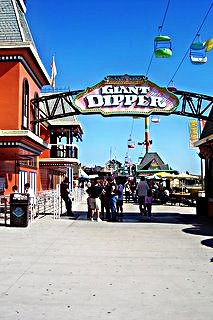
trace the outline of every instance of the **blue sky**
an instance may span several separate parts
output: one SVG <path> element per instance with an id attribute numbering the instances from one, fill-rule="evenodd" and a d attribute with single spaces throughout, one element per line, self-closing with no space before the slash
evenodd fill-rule
<path id="1" fill-rule="evenodd" d="M 125 74 L 134 75 L 146 75 L 153 51 L 153 41 L 163 20 L 168 1 L 142 0 L 109 0 L 105 1 L 91 0 L 71 1 L 63 0 L 54 2 L 49 0 L 43 1 L 39 0 L 33 1 L 28 0 L 26 17 L 40 56 L 49 74 L 51 74 L 51 60 L 54 53 L 57 67 L 56 88 L 66 88 L 71 90 L 84 89 L 101 81 L 105 76 Z M 123 163 L 127 153 L 136 164 L 139 157 L 144 155 L 145 149 L 139 145 L 133 149 L 127 149 L 127 141 L 130 135 L 135 142 L 144 141 L 144 118 L 134 120 L 130 117 L 120 117 L 106 118 L 97 115 L 79 116 L 84 130 L 83 142 L 79 143 L 80 151 L 79 158 L 83 165 L 103 165 L 109 160 L 110 155 Z M 167 87 L 202 23 L 204 18 L 212 3 L 212 0 L 194 1 L 189 0 L 181 1 L 171 0 L 163 26 L 162 34 L 170 36 L 172 40 L 173 56 L 168 59 L 153 58 L 148 75 L 149 80 L 162 87 Z M 159 124 L 150 123 L 150 137 L 153 141 L 151 151 L 158 153 L 164 162 L 169 164 L 172 168 L 181 171 L 188 171 L 195 174 L 200 174 L 200 159 L 197 154 L 198 151 L 189 149 L 189 117 L 171 116 L 161 116 Z M 212 78 L 213 70 L 213 50 L 208 53 L 208 62 L 203 65 L 192 65 L 187 55 L 173 80 L 176 89 L 212 95 L 213 82 Z M 204 41 L 213 37 L 213 8 L 212 8 L 200 31 L 200 39 Z"/>

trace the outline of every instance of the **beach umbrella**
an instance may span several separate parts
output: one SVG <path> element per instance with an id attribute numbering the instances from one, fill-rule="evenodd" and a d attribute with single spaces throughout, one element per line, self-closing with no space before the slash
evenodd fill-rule
<path id="1" fill-rule="evenodd" d="M 187 174 L 188 173 L 186 173 L 183 172 L 175 176 L 176 178 L 181 179 L 191 180 L 196 179 L 194 180 L 199 179 L 199 176 Z"/>
<path id="2" fill-rule="evenodd" d="M 160 178 L 170 179 L 174 179 L 175 177 L 176 176 L 168 172 L 159 172 L 155 174 Z"/>
<path id="3" fill-rule="evenodd" d="M 161 178 L 159 177 L 155 174 L 152 175 L 146 177 L 146 179 L 150 180 L 148 179 L 152 179 L 159 180 Z"/>

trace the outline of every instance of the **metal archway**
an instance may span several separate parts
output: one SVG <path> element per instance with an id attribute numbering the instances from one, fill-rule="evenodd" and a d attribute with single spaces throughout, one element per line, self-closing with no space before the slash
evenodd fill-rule
<path id="1" fill-rule="evenodd" d="M 42 122 L 46 121 L 65 117 L 80 114 L 79 110 L 75 106 L 73 102 L 76 95 L 84 91 L 85 90 L 77 90 L 75 91 L 71 91 L 60 93 L 46 94 L 41 97 L 32 99 L 31 103 L 37 111 L 36 114 L 39 116 L 31 122 L 35 122 Z M 212 120 L 209 115 L 211 110 L 213 106 L 213 97 L 207 95 L 173 89 L 172 93 L 178 96 L 180 104 L 176 110 L 171 113 L 172 114 L 205 120 Z M 152 113 L 158 115 L 163 115 L 158 113 Z"/>

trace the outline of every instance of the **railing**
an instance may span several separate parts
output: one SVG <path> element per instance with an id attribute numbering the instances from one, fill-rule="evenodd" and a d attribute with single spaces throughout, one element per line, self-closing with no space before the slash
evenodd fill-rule
<path id="1" fill-rule="evenodd" d="M 60 195 L 60 185 L 58 185 L 56 189 L 39 192 L 36 195 L 36 209 L 37 215 L 53 214 L 54 219 L 59 219 L 62 213 L 63 215 L 66 211 L 65 203 L 62 199 Z M 72 192 L 71 191 L 70 196 L 72 200 L 72 206 L 73 210 L 74 210 L 76 206 L 82 199 L 82 194 L 81 190 L 78 189 L 80 188 L 74 188 Z"/>
<path id="2" fill-rule="evenodd" d="M 60 185 L 57 185 L 57 188 L 53 190 L 49 190 L 38 192 L 36 194 L 36 199 L 35 204 L 32 212 L 32 205 L 29 206 L 30 222 L 34 221 L 36 217 L 43 215 L 53 215 L 53 219 L 59 219 L 66 211 L 65 204 L 60 195 Z M 0 196 L 0 224 L 9 225 L 10 213 L 9 195 Z M 70 194 L 72 201 L 72 207 L 74 211 L 78 204 L 83 200 L 84 192 L 81 188 L 75 187 Z"/>
<path id="3" fill-rule="evenodd" d="M 78 159 L 78 148 L 74 145 L 60 145 L 62 144 L 56 145 L 52 144 L 51 146 L 50 157 L 55 158 L 74 158 Z"/>
<path id="4" fill-rule="evenodd" d="M 9 196 L 5 196 L 3 195 L 1 196 L 0 197 L 0 218 L 1 222 L 0 224 L 2 224 L 7 225 L 7 221 L 9 220 L 10 207 L 9 206 Z"/>

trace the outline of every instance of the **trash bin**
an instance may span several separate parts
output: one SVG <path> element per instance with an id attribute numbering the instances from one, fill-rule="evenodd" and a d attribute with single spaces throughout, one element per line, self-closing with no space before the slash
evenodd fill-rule
<path id="1" fill-rule="evenodd" d="M 26 227 L 28 226 L 29 218 L 29 196 L 28 194 L 18 193 L 12 193 L 14 194 L 10 194 L 10 226 L 15 227 Z"/>
<path id="2" fill-rule="evenodd" d="M 198 192 L 196 203 L 196 214 L 200 216 L 207 216 L 208 214 L 208 200 L 205 196 L 205 192 L 203 191 L 199 191 L 201 192 Z"/>

